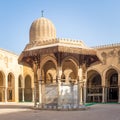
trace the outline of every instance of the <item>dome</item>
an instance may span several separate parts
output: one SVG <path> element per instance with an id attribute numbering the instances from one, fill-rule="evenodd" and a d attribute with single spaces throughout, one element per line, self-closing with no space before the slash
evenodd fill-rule
<path id="1" fill-rule="evenodd" d="M 30 28 L 29 36 L 30 38 L 29 37 L 30 43 L 31 43 L 43 41 L 46 41 L 47 40 L 56 38 L 56 30 L 52 22 L 49 20 L 43 17 L 40 18 L 34 21 L 33 22 Z"/>

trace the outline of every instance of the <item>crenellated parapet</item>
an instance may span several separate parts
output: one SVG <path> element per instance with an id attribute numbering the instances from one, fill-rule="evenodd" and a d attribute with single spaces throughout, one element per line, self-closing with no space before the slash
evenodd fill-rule
<path id="1" fill-rule="evenodd" d="M 120 43 L 117 43 L 113 44 L 101 45 L 93 47 L 93 48 L 97 49 L 101 49 L 108 48 L 120 47 Z"/>

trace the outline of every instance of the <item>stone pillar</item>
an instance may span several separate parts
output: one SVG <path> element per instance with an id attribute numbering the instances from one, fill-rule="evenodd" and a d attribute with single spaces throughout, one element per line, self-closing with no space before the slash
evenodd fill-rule
<path id="1" fill-rule="evenodd" d="M 57 82 L 58 80 L 58 107 L 61 107 L 61 80 L 62 70 L 60 66 L 58 69 Z"/>
<path id="2" fill-rule="evenodd" d="M 37 67 L 38 67 L 36 62 L 33 62 L 33 66 L 34 78 L 34 107 L 37 107 L 37 83 L 38 85 L 37 76 Z"/>
<path id="3" fill-rule="evenodd" d="M 32 101 L 33 103 L 35 98 L 34 97 L 34 88 L 32 88 Z"/>
<path id="4" fill-rule="evenodd" d="M 102 103 L 105 103 L 107 100 L 107 92 L 106 81 L 107 81 L 105 77 L 106 76 L 103 76 L 101 77 L 102 81 Z"/>
<path id="5" fill-rule="evenodd" d="M 86 81 L 85 79 L 84 85 L 83 89 L 84 87 L 84 105 L 86 102 Z"/>
<path id="6" fill-rule="evenodd" d="M 118 103 L 120 103 L 120 72 L 118 75 Z"/>
<path id="7" fill-rule="evenodd" d="M 22 88 L 22 102 L 24 102 L 24 88 Z"/>
<path id="8" fill-rule="evenodd" d="M 105 103 L 105 87 L 103 85 L 102 90 L 102 103 Z"/>
<path id="9" fill-rule="evenodd" d="M 79 102 L 80 105 L 83 104 L 83 86 L 81 84 L 80 89 L 80 104 Z"/>
<path id="10" fill-rule="evenodd" d="M 42 108 L 42 81 L 39 81 L 39 107 Z"/>
<path id="11" fill-rule="evenodd" d="M 82 71 L 82 67 L 80 67 L 78 71 L 79 82 L 78 83 L 78 105 L 84 104 L 83 103 L 83 87 L 82 74 L 83 76 Z"/>
<path id="12" fill-rule="evenodd" d="M 118 87 L 118 103 L 120 103 L 120 84 Z"/>
<path id="13" fill-rule="evenodd" d="M 7 102 L 7 92 L 8 84 L 7 75 L 5 81 L 6 81 L 5 84 L 5 102 Z"/>
<path id="14" fill-rule="evenodd" d="M 5 102 L 7 102 L 7 87 L 5 87 Z"/>
<path id="15" fill-rule="evenodd" d="M 105 87 L 105 102 L 107 102 L 108 90 L 107 89 L 109 88 Z"/>
<path id="16" fill-rule="evenodd" d="M 43 105 L 42 98 L 42 79 L 41 70 L 42 69 L 38 68 L 37 73 L 37 78 L 39 82 L 38 85 L 39 83 L 38 87 L 39 85 L 39 107 L 42 108 L 42 103 Z"/>

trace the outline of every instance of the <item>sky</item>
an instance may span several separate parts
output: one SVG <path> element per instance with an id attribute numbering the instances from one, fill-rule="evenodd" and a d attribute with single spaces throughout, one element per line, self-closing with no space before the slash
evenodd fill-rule
<path id="1" fill-rule="evenodd" d="M 33 21 L 41 17 L 41 11 L 44 10 L 44 17 L 49 19 L 50 20 L 51 20 L 55 27 L 56 28 L 57 38 L 66 38 L 76 40 L 82 40 L 87 46 L 92 47 L 102 45 L 120 43 L 120 0 L 0 0 L 0 48 L 13 52 L 19 55 L 22 52 L 25 47 L 29 42 L 29 30 L 31 25 Z"/>

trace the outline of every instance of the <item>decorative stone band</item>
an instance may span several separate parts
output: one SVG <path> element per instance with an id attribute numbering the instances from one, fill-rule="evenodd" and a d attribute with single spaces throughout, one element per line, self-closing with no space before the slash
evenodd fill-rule
<path id="1" fill-rule="evenodd" d="M 35 49 L 31 50 L 33 49 L 24 51 L 23 50 L 22 54 L 25 58 L 25 55 L 27 57 L 28 56 L 39 55 L 39 54 L 41 55 L 44 54 L 42 55 L 47 54 L 60 52 L 67 53 L 74 53 L 84 55 L 96 55 L 96 50 L 92 49 L 77 48 L 73 47 L 69 47 L 65 46 L 67 47 L 63 46 L 52 46 L 54 47 L 50 46 L 52 47 L 42 48 Z"/>
<path id="2" fill-rule="evenodd" d="M 55 38 L 57 39 L 52 39 L 39 41 L 35 41 L 31 43 L 27 44 L 24 50 L 32 49 L 36 47 L 42 47 L 48 45 L 49 46 L 54 44 L 58 44 L 67 45 L 71 46 L 71 45 L 76 47 L 77 46 L 81 47 L 82 48 L 88 48 L 82 41 L 78 40 L 65 39 L 61 38 Z"/>
<path id="3" fill-rule="evenodd" d="M 30 50 L 23 51 L 20 56 L 18 60 L 18 64 L 19 62 L 20 64 L 24 62 L 25 63 L 29 62 L 29 65 L 33 57 L 34 59 L 35 55 L 36 57 L 47 54 L 56 53 L 60 53 L 58 52 L 65 53 L 76 54 L 86 56 L 86 57 L 88 56 L 90 64 L 96 61 L 100 61 L 99 60 L 96 54 L 96 51 L 93 49 L 77 48 L 73 47 L 57 46 L 56 46 L 51 47 L 53 46 L 50 47 L 42 48 Z"/>

